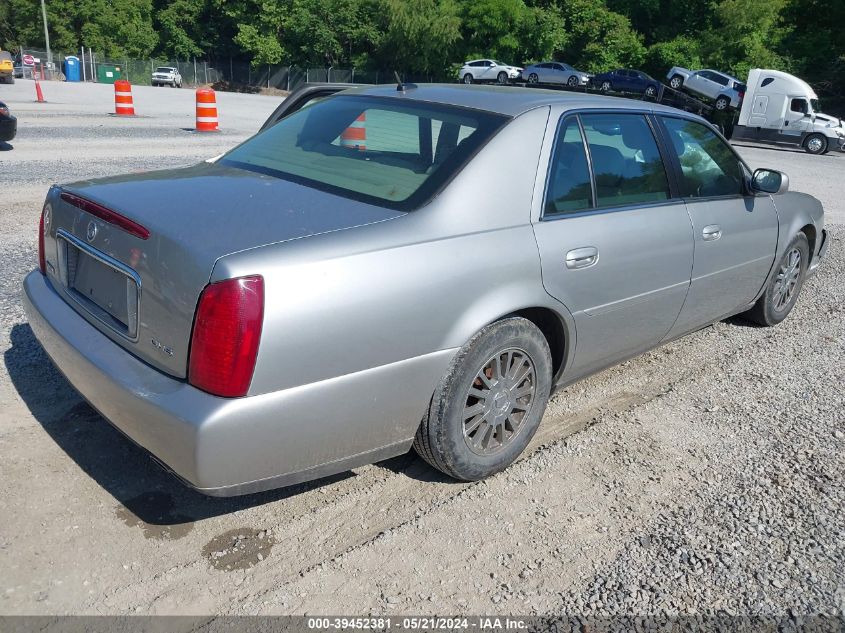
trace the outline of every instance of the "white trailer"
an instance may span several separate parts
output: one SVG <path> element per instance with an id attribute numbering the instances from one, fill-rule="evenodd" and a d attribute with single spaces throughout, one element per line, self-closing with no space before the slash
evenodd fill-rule
<path id="1" fill-rule="evenodd" d="M 752 69 L 749 73 L 746 94 L 741 107 L 738 123 L 734 128 L 731 139 L 773 144 L 795 145 L 812 154 L 822 154 L 832 149 L 845 151 L 845 127 L 841 120 L 818 111 L 818 97 L 809 84 L 794 76 L 781 71 L 766 69 Z"/>

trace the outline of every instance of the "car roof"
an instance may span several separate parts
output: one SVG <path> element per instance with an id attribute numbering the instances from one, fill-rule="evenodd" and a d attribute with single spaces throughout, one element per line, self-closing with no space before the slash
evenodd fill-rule
<path id="1" fill-rule="evenodd" d="M 399 97 L 410 100 L 471 108 L 513 117 L 538 107 L 557 105 L 563 105 L 571 109 L 619 109 L 644 110 L 677 114 L 683 111 L 665 105 L 616 97 L 575 92 L 530 88 L 498 86 L 452 84 L 423 84 L 399 93 L 395 84 L 366 87 L 359 87 L 344 91 L 343 94 L 354 94 L 383 97 Z"/>

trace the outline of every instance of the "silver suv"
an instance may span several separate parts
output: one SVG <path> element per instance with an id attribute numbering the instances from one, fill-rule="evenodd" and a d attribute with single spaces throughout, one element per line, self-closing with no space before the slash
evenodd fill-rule
<path id="1" fill-rule="evenodd" d="M 682 67 L 673 67 L 667 74 L 670 87 L 676 90 L 683 89 L 714 100 L 716 110 L 725 110 L 729 107 L 738 108 L 742 102 L 747 86 L 737 78 L 715 70 L 707 69 L 692 71 Z"/>

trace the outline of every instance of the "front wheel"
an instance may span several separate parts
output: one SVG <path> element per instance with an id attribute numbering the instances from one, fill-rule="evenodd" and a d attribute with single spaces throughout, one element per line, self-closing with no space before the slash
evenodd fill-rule
<path id="1" fill-rule="evenodd" d="M 601 84 L 600 88 L 602 92 L 609 92 L 612 90 L 612 86 L 610 82 L 608 81 L 603 81 Z"/>
<path id="2" fill-rule="evenodd" d="M 796 302 L 804 281 L 809 263 L 810 250 L 806 235 L 802 232 L 795 236 L 788 246 L 784 255 L 778 263 L 773 276 L 764 293 L 751 310 L 743 315 L 749 319 L 763 326 L 773 326 L 784 320 L 793 308 Z"/>
<path id="3" fill-rule="evenodd" d="M 648 86 L 645 91 L 645 96 L 650 97 L 648 98 L 653 98 L 655 97 L 657 93 L 657 89 L 656 87 L 652 85 L 653 86 Z"/>
<path id="4" fill-rule="evenodd" d="M 807 137 L 804 143 L 804 148 L 807 153 L 816 155 L 826 153 L 828 145 L 827 139 L 823 134 L 814 133 Z"/>
<path id="5" fill-rule="evenodd" d="M 679 75 L 674 75 L 670 80 L 670 87 L 675 90 L 679 90 L 683 85 L 683 77 Z"/>
<path id="6" fill-rule="evenodd" d="M 502 71 L 498 73 L 497 78 L 497 83 L 501 85 L 507 84 L 508 80 L 508 76 L 506 72 Z"/>
<path id="7" fill-rule="evenodd" d="M 551 388 L 552 364 L 548 343 L 540 330 L 528 320 L 511 316 L 487 326 L 466 343 L 456 355 L 433 396 L 430 407 L 417 432 L 414 442 L 415 451 L 433 467 L 456 479 L 467 481 L 480 480 L 506 468 L 522 453 L 534 435 L 546 408 Z"/>
<path id="8" fill-rule="evenodd" d="M 567 82 L 568 86 L 572 88 L 578 87 L 577 86 L 579 82 L 577 77 L 573 75 L 568 78 Z"/>
<path id="9" fill-rule="evenodd" d="M 463 83 L 468 85 L 473 83 L 473 76 L 469 73 L 468 73 L 463 76 Z"/>
<path id="10" fill-rule="evenodd" d="M 538 75 L 535 73 L 530 73 L 528 77 L 527 83 L 536 85 L 538 83 L 539 79 Z"/>

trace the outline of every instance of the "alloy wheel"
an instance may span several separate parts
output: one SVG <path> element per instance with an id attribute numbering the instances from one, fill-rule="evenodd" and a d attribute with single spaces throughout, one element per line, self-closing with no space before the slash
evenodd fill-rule
<path id="1" fill-rule="evenodd" d="M 511 348 L 499 352 L 487 361 L 479 371 L 468 390 L 462 415 L 464 439 L 469 449 L 479 455 L 495 454 L 511 443 L 521 430 L 535 399 L 537 381 L 534 363 L 526 351 L 516 348 Z"/>
<path id="2" fill-rule="evenodd" d="M 801 272 L 801 253 L 799 249 L 793 248 L 784 259 L 775 280 L 775 287 L 772 300 L 773 300 L 774 309 L 779 312 L 787 308 L 794 296 Z"/>

